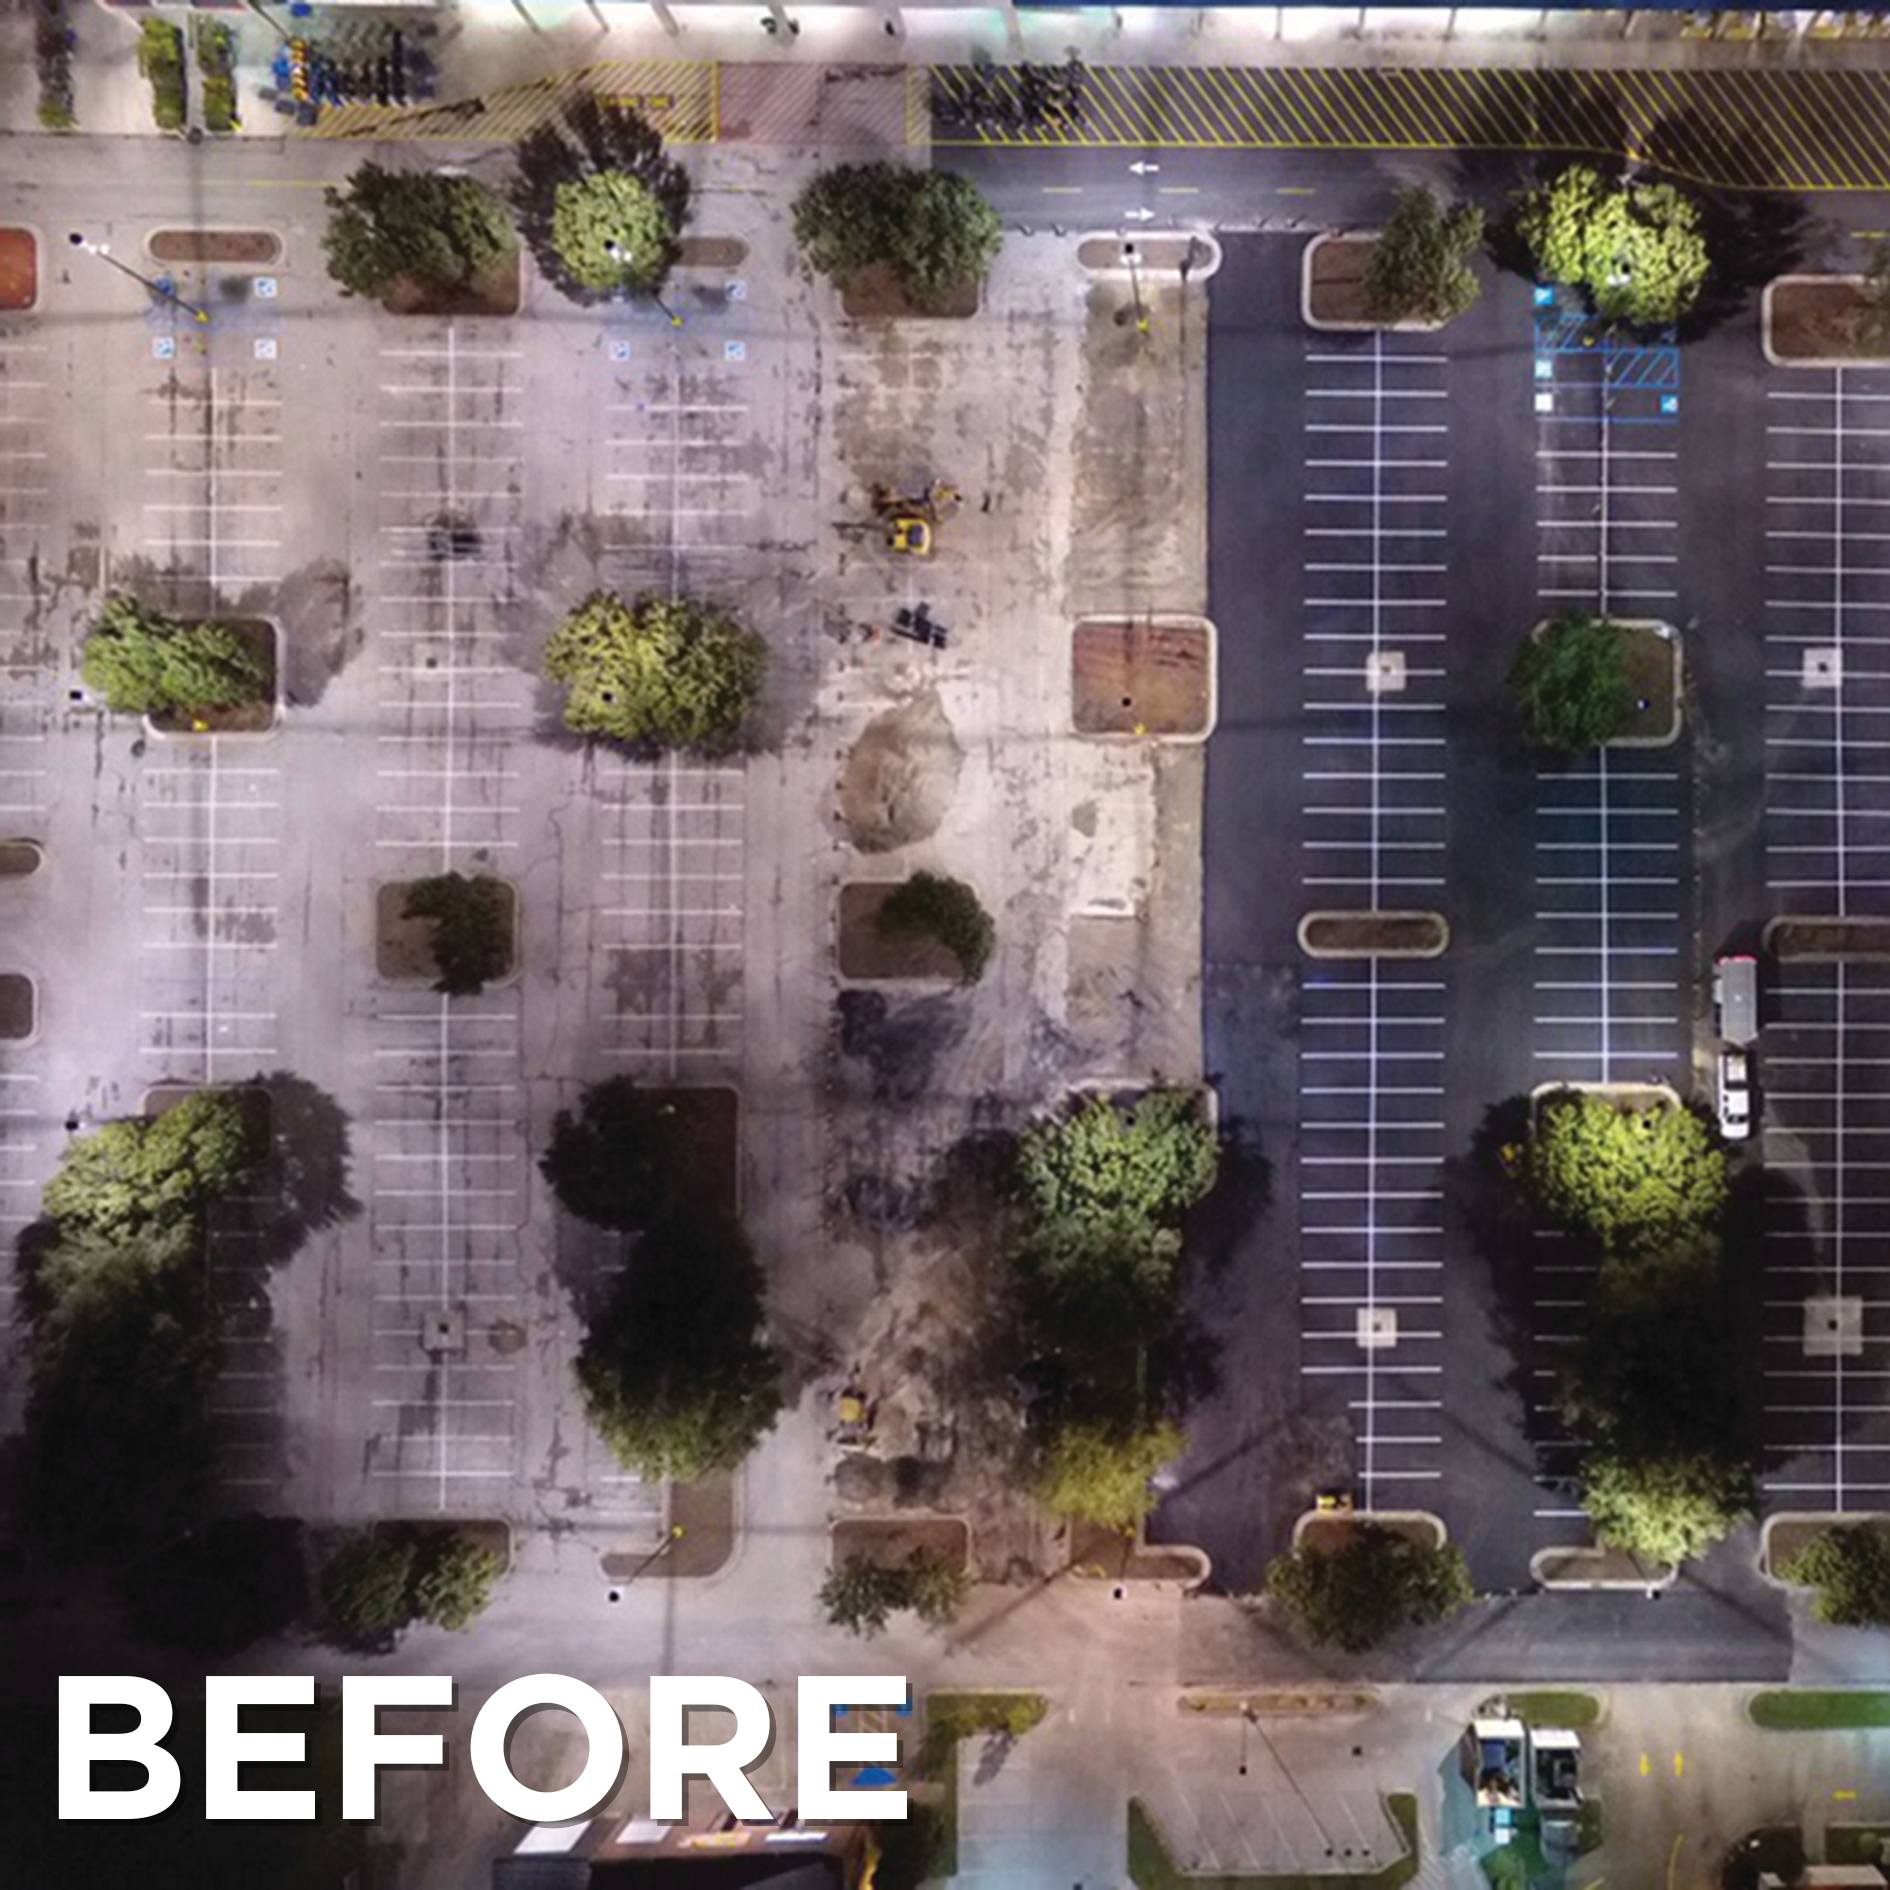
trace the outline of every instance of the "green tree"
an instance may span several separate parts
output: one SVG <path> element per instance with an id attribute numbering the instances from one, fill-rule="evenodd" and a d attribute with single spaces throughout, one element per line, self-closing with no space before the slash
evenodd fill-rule
<path id="1" fill-rule="evenodd" d="M 1401 1627 L 1430 1625 L 1450 1619 L 1475 1597 L 1462 1552 L 1454 1545 L 1436 1547 L 1420 1544 L 1375 1524 L 1353 1524 L 1346 1542 L 1332 1550 L 1302 1545 L 1277 1558 L 1267 1569 L 1266 1591 L 1282 1604 L 1308 1639 L 1317 1644 L 1335 1643 L 1348 1652 L 1364 1652 Z"/>
<path id="2" fill-rule="evenodd" d="M 761 1278 L 744 1235 L 733 1219 L 704 1216 L 653 1229 L 640 1239 L 611 1300 L 586 1335 L 575 1369 L 592 1423 L 622 1463 L 645 1478 L 687 1481 L 734 1468 L 772 1426 L 782 1405 L 779 1356 L 764 1340 Z"/>
<path id="3" fill-rule="evenodd" d="M 1623 641 L 1611 620 L 1579 612 L 1567 612 L 1550 619 L 1522 645 L 1511 668 L 1510 685 L 1532 740 L 1541 745 L 1574 754 L 1585 753 L 1614 739 L 1626 728 L 1634 709 Z"/>
<path id="4" fill-rule="evenodd" d="M 113 712 L 165 715 L 237 706 L 266 699 L 273 686 L 272 666 L 235 627 L 215 622 L 181 622 L 122 593 L 109 597 L 83 649 L 82 674 L 87 686 L 105 697 Z"/>
<path id="5" fill-rule="evenodd" d="M 1126 1534 L 1134 1531 L 1155 1506 L 1149 1479 L 1182 1454 L 1186 1440 L 1178 1425 L 1165 1421 L 1120 1425 L 1076 1420 L 1060 1429 L 1049 1443 L 1039 1467 L 1036 1488 L 1039 1499 L 1052 1514 L 1085 1520 Z"/>
<path id="6" fill-rule="evenodd" d="M 1445 209 L 1431 191 L 1420 186 L 1400 193 L 1393 213 L 1372 250 L 1364 276 L 1367 301 L 1378 320 L 1446 323 L 1470 309 L 1482 291 L 1470 262 L 1484 242 L 1484 213 L 1470 204 L 1457 204 Z"/>
<path id="7" fill-rule="evenodd" d="M 969 884 L 920 869 L 892 891 L 879 909 L 876 925 L 882 934 L 934 939 L 957 957 L 965 983 L 977 983 L 987 966 L 995 941 L 995 925 Z"/>
<path id="8" fill-rule="evenodd" d="M 1003 243 L 1002 221 L 973 183 L 956 174 L 879 163 L 839 166 L 818 174 L 799 194 L 792 209 L 795 239 L 815 269 L 842 286 L 869 267 L 883 264 L 891 270 L 912 302 L 922 309 L 943 307 L 962 286 L 983 279 Z"/>
<path id="9" fill-rule="evenodd" d="M 647 1228 L 685 1215 L 702 1204 L 704 1183 L 695 1143 L 676 1101 L 640 1087 L 632 1077 L 618 1075 L 586 1088 L 577 1111 L 559 1110 L 540 1169 L 566 1211 L 596 1225 L 621 1231 Z"/>
<path id="10" fill-rule="evenodd" d="M 1172 1226 L 1212 1187 L 1218 1171 L 1219 1143 L 1193 1091 L 1160 1088 L 1146 1093 L 1126 1108 L 1105 1096 L 1088 1096 L 1066 1113 L 1032 1127 L 1020 1140 L 1017 1173 L 1018 1187 L 1034 1216 L 1042 1223 L 1109 1219 L 1130 1214 L 1160 1226 Z"/>
<path id="11" fill-rule="evenodd" d="M 470 177 L 426 171 L 391 171 L 370 160 L 362 163 L 343 187 L 325 193 L 330 216 L 324 240 L 329 272 L 345 294 L 379 298 L 403 280 L 445 288 L 462 286 L 509 259 L 517 249 L 517 234 L 507 205 L 493 191 Z"/>
<path id="12" fill-rule="evenodd" d="M 364 1531 L 347 1539 L 328 1560 L 319 1579 L 323 1603 L 334 1622 L 351 1638 L 380 1641 L 407 1626 L 415 1614 L 411 1593 L 419 1550 L 411 1537 Z"/>
<path id="13" fill-rule="evenodd" d="M 1816 1589 L 1815 1614 L 1820 1621 L 1837 1626 L 1890 1626 L 1890 1536 L 1878 1524 L 1838 1525 L 1819 1531 L 1781 1572 L 1784 1580 Z"/>
<path id="14" fill-rule="evenodd" d="M 1749 1474 L 1745 1467 L 1707 1448 L 1683 1455 L 1648 1455 L 1630 1449 L 1592 1448 L 1585 1453 L 1582 1469 L 1582 1500 L 1601 1542 L 1648 1560 L 1677 1564 L 1705 1552 L 1728 1534 L 1748 1512 Z"/>
<path id="15" fill-rule="evenodd" d="M 571 277 L 585 288 L 600 292 L 659 289 L 676 255 L 676 234 L 658 194 L 641 180 L 624 172 L 606 171 L 557 185 L 553 213 L 553 242 Z"/>
<path id="16" fill-rule="evenodd" d="M 829 1622 L 857 1635 L 868 1636 L 884 1631 L 892 1614 L 908 1605 L 909 1581 L 904 1570 L 881 1567 L 856 1554 L 848 1557 L 843 1567 L 830 1571 L 819 1592 L 819 1602 Z"/>
<path id="17" fill-rule="evenodd" d="M 1520 198 L 1516 226 L 1534 256 L 1537 278 L 1582 289 L 1600 316 L 1643 324 L 1675 322 L 1696 305 L 1711 269 L 1699 204 L 1671 184 L 1612 181 L 1588 165 L 1575 164 Z"/>
<path id="18" fill-rule="evenodd" d="M 753 711 L 766 670 L 767 649 L 761 638 L 724 612 L 686 598 L 641 597 L 633 604 L 602 590 L 583 600 L 551 638 L 544 658 L 547 675 L 568 688 L 565 722 L 576 733 L 630 743 L 716 752 L 734 745 Z"/>
<path id="19" fill-rule="evenodd" d="M 434 990 L 449 995 L 475 995 L 511 969 L 514 948 L 512 899 L 503 883 L 489 875 L 466 876 L 454 871 L 412 883 L 403 907 L 404 918 L 432 921 L 432 951 L 437 974 Z"/>
<path id="20" fill-rule="evenodd" d="M 1522 1173 L 1539 1209 L 1566 1225 L 1595 1237 L 1607 1251 L 1621 1257 L 1685 1253 L 1714 1233 L 1728 1201 L 1726 1154 L 1705 1123 L 1689 1110 L 1668 1104 L 1636 1109 L 1594 1093 L 1567 1091 L 1547 1096 L 1538 1109 L 1535 1129 L 1522 1158 Z"/>
<path id="21" fill-rule="evenodd" d="M 971 1586 L 970 1572 L 962 1564 L 935 1552 L 921 1549 L 912 1554 L 903 1573 L 906 1585 L 905 1604 L 927 1625 L 941 1630 L 951 1625 L 961 1611 Z"/>
<path id="22" fill-rule="evenodd" d="M 82 1228 L 113 1236 L 194 1224 L 211 1201 L 228 1192 L 257 1163 L 262 1153 L 248 1099 L 238 1090 L 199 1089 L 155 1118 L 131 1117 L 108 1122 L 67 1146 L 59 1169 L 43 1189 L 43 1211 L 65 1231 Z"/>
<path id="23" fill-rule="evenodd" d="M 486 1610 L 503 1569 L 502 1559 L 494 1552 L 455 1533 L 445 1533 L 418 1548 L 413 1572 L 410 1599 L 413 1616 L 453 1632 L 465 1629 Z"/>

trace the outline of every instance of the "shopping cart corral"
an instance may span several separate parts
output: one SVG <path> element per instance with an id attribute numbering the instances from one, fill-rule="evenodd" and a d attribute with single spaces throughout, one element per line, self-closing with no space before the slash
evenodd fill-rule
<path id="1" fill-rule="evenodd" d="M 430 53 L 414 40 L 432 35 L 431 25 L 420 27 L 418 35 L 381 22 L 345 22 L 329 30 L 290 38 L 277 52 L 272 62 L 273 90 L 265 88 L 264 97 L 281 114 L 304 124 L 315 122 L 323 107 L 357 104 L 403 106 L 416 99 L 431 99 L 436 91 L 436 68 Z"/>

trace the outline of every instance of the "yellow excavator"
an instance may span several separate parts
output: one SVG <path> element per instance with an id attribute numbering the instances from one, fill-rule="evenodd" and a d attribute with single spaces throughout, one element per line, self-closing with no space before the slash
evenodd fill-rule
<path id="1" fill-rule="evenodd" d="M 959 510 L 963 501 L 961 491 L 946 482 L 933 480 L 916 496 L 899 494 L 884 486 L 873 487 L 873 513 L 884 529 L 886 546 L 895 553 L 923 557 L 932 555 L 936 527 Z"/>

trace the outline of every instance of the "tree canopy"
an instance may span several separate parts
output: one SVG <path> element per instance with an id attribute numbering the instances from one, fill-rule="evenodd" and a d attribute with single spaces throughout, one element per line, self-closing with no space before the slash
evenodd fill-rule
<path id="1" fill-rule="evenodd" d="M 887 896 L 879 911 L 876 924 L 882 933 L 927 937 L 935 940 L 957 957 L 965 983 L 977 983 L 986 968 L 995 943 L 995 924 L 971 887 L 961 880 L 919 869 Z"/>
<path id="2" fill-rule="evenodd" d="M 229 1191 L 262 1157 L 254 1120 L 243 1093 L 223 1088 L 196 1090 L 155 1118 L 135 1117 L 109 1121 L 71 1143 L 43 1193 L 44 1212 L 66 1232 L 87 1230 L 111 1237 L 191 1224 L 216 1197 Z"/>
<path id="3" fill-rule="evenodd" d="M 1308 1639 L 1317 1644 L 1334 1643 L 1348 1652 L 1365 1652 L 1401 1627 L 1431 1625 L 1451 1618 L 1475 1597 L 1462 1552 L 1454 1544 L 1431 1548 L 1376 1524 L 1357 1523 L 1342 1546 L 1331 1549 L 1302 1545 L 1277 1558 L 1267 1569 L 1266 1591 L 1282 1604 Z"/>
<path id="4" fill-rule="evenodd" d="M 624 172 L 607 171 L 560 183 L 555 190 L 552 239 L 570 276 L 586 289 L 598 291 L 659 288 L 675 255 L 675 232 L 657 194 L 641 180 Z"/>
<path id="5" fill-rule="evenodd" d="M 1473 205 L 1457 204 L 1445 209 L 1430 189 L 1419 187 L 1399 193 L 1393 213 L 1372 249 L 1365 273 L 1365 294 L 1375 316 L 1382 320 L 1444 323 L 1469 310 L 1482 291 L 1471 263 L 1484 241 L 1484 214 Z"/>
<path id="6" fill-rule="evenodd" d="M 1834 1626 L 1890 1626 L 1890 1534 L 1878 1524 L 1835 1525 L 1819 1531 L 1780 1573 L 1788 1581 L 1816 1589 L 1814 1609 L 1818 1620 Z"/>
<path id="7" fill-rule="evenodd" d="M 1626 728 L 1634 709 L 1623 640 L 1611 620 L 1581 612 L 1567 612 L 1550 619 L 1523 643 L 1511 668 L 1510 685 L 1532 740 L 1541 745 L 1573 754 L 1585 753 L 1614 739 Z"/>
<path id="8" fill-rule="evenodd" d="M 465 1629 L 485 1611 L 504 1566 L 499 1555 L 448 1526 L 367 1529 L 349 1536 L 334 1550 L 321 1571 L 320 1591 L 329 1619 L 347 1641 L 382 1646 L 418 1619 L 455 1632 Z"/>
<path id="9" fill-rule="evenodd" d="M 271 666 L 255 645 L 233 626 L 213 621 L 182 622 L 123 593 L 110 595 L 83 649 L 82 674 L 87 687 L 101 694 L 115 713 L 164 715 L 238 706 L 266 699 L 274 685 Z"/>
<path id="10" fill-rule="evenodd" d="M 545 657 L 546 674 L 567 687 L 565 722 L 574 732 L 633 744 L 717 752 L 736 743 L 754 709 L 766 670 L 767 647 L 760 637 L 718 608 L 685 598 L 641 597 L 631 604 L 613 592 L 599 590 L 576 607 L 550 639 Z"/>
<path id="11" fill-rule="evenodd" d="M 842 1566 L 831 1571 L 823 1583 L 818 1598 L 829 1621 L 859 1636 L 882 1632 L 894 1611 L 911 1610 L 930 1626 L 943 1629 L 955 1619 L 969 1590 L 970 1578 L 962 1566 L 924 1549 L 914 1551 L 902 1566 L 882 1566 L 860 1555 L 850 1555 Z"/>
<path id="12" fill-rule="evenodd" d="M 358 167 L 343 187 L 325 193 L 330 216 L 324 240 L 329 273 L 346 294 L 380 298 L 402 279 L 443 287 L 462 286 L 510 257 L 517 249 L 517 233 L 504 199 L 474 178 L 428 171 L 392 171 L 368 159 Z"/>
<path id="13" fill-rule="evenodd" d="M 838 166 L 820 173 L 805 186 L 793 206 L 794 236 L 814 268 L 842 286 L 872 265 L 889 267 L 912 302 L 922 308 L 942 307 L 963 285 L 981 280 L 1003 245 L 1002 221 L 974 184 L 957 174 L 884 163 Z"/>
<path id="14" fill-rule="evenodd" d="M 474 995 L 511 970 L 514 949 L 512 900 L 504 884 L 490 875 L 466 876 L 454 871 L 411 883 L 403 911 L 404 917 L 432 921 L 432 949 L 437 975 L 434 990 L 447 995 Z"/>
<path id="15" fill-rule="evenodd" d="M 1724 1538 L 1747 1513 L 1750 1495 L 1749 1472 L 1716 1449 L 1704 1448 L 1682 1454 L 1655 1454 L 1623 1447 L 1589 1449 L 1583 1457 L 1582 1498 L 1600 1541 L 1646 1559 L 1677 1564 L 1702 1553 Z"/>
<path id="16" fill-rule="evenodd" d="M 1568 1227 L 1594 1236 L 1611 1255 L 1626 1256 L 1683 1253 L 1714 1234 L 1728 1201 L 1726 1154 L 1706 1124 L 1689 1110 L 1670 1104 L 1638 1109 L 1597 1094 L 1567 1090 L 1545 1097 L 1523 1159 L 1523 1175 L 1539 1208 Z"/>
<path id="17" fill-rule="evenodd" d="M 598 1226 L 623 1231 L 647 1228 L 681 1217 L 700 1201 L 699 1163 L 676 1102 L 618 1075 L 586 1088 L 576 1112 L 559 1110 L 540 1170 L 567 1211 Z"/>
<path id="18" fill-rule="evenodd" d="M 1581 288 L 1599 315 L 1640 324 L 1673 323 L 1695 306 L 1711 270 L 1700 205 L 1672 184 L 1611 180 L 1589 165 L 1574 164 L 1547 183 L 1524 194 L 1518 203 L 1517 228 L 1533 255 L 1539 280 Z"/>
<path id="19" fill-rule="evenodd" d="M 782 1405 L 780 1357 L 765 1339 L 761 1277 L 741 1228 L 730 1218 L 700 1215 L 666 1224 L 641 1236 L 608 1306 L 587 1332 L 575 1369 L 592 1423 L 622 1463 L 645 1478 L 688 1481 L 735 1467 L 773 1425 Z"/>
<path id="20" fill-rule="evenodd" d="M 1035 1216 L 1043 1222 L 1110 1221 L 1121 1215 L 1137 1216 L 1161 1227 L 1172 1227 L 1213 1186 L 1219 1163 L 1218 1137 L 1204 1117 L 1198 1096 L 1188 1090 L 1158 1089 L 1147 1092 L 1126 1108 L 1105 1096 L 1089 1095 L 1063 1114 L 1035 1125 L 1019 1141 L 1017 1187 Z"/>
<path id="21" fill-rule="evenodd" d="M 1037 1491 L 1041 1503 L 1053 1514 L 1086 1520 L 1127 1534 L 1134 1531 L 1155 1506 L 1149 1479 L 1183 1453 L 1186 1440 L 1179 1426 L 1169 1421 L 1119 1424 L 1079 1420 L 1063 1426 L 1049 1441 L 1038 1470 Z"/>

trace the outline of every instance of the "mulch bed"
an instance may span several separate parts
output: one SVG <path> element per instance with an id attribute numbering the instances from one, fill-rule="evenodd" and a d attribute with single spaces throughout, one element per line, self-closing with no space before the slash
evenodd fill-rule
<path id="1" fill-rule="evenodd" d="M 1860 333 L 1859 317 L 1867 307 L 1857 283 L 1841 278 L 1780 281 L 1770 290 L 1767 334 L 1773 353 L 1782 360 L 1807 362 L 1880 359 L 1890 355 L 1890 332 L 1874 335 Z"/>
<path id="2" fill-rule="evenodd" d="M 840 972 L 844 978 L 867 981 L 903 979 L 960 982 L 964 973 L 956 955 L 935 939 L 923 935 L 882 934 L 877 923 L 881 908 L 900 882 L 854 882 L 840 888 L 838 938 Z"/>
<path id="3" fill-rule="evenodd" d="M 1334 1552 L 1346 1546 L 1363 1526 L 1372 1525 L 1428 1548 L 1442 1546 L 1435 1524 L 1419 1518 L 1389 1518 L 1332 1514 L 1318 1516 L 1307 1522 L 1299 1534 L 1299 1545 L 1322 1552 Z"/>
<path id="4" fill-rule="evenodd" d="M 412 881 L 385 883 L 376 889 L 376 975 L 390 984 L 433 984 L 440 974 L 433 952 L 434 921 L 422 918 L 409 919 L 402 916 Z M 500 881 L 504 897 L 506 933 L 514 945 L 502 976 L 509 974 L 516 962 L 516 891 L 508 884 Z"/>
<path id="5" fill-rule="evenodd" d="M 744 262 L 749 252 L 747 244 L 741 240 L 729 237 L 683 237 L 678 244 L 677 268 L 699 268 L 732 269 Z"/>
<path id="6" fill-rule="evenodd" d="M 912 302 L 895 271 L 887 264 L 873 264 L 850 279 L 842 289 L 843 313 L 851 319 L 968 319 L 978 313 L 982 295 L 982 280 L 960 283 L 939 307 L 922 307 Z"/>
<path id="7" fill-rule="evenodd" d="M 1077 1520 L 1071 1527 L 1069 1566 L 1077 1575 L 1115 1581 L 1167 1581 L 1190 1584 L 1200 1579 L 1201 1566 L 1194 1558 L 1177 1554 L 1158 1545 L 1137 1544 L 1133 1536 L 1092 1522 Z"/>
<path id="8" fill-rule="evenodd" d="M 1623 644 L 1630 695 L 1635 705 L 1617 740 L 1658 741 L 1670 738 L 1674 730 L 1679 660 L 1677 640 L 1640 625 L 1621 625 L 1616 628 Z"/>
<path id="9" fill-rule="evenodd" d="M 43 861 L 43 851 L 37 843 L 29 840 L 0 841 L 0 878 L 29 876 L 38 871 Z"/>
<path id="10" fill-rule="evenodd" d="M 1783 1572 L 1809 1544 L 1812 1540 L 1833 1526 L 1833 1519 L 1827 1516 L 1803 1521 L 1777 1521 L 1772 1523 L 1765 1533 L 1767 1572 L 1776 1579 L 1785 1580 Z"/>
<path id="11" fill-rule="evenodd" d="M 1318 320 L 1337 323 L 1378 325 L 1365 291 L 1365 273 L 1376 239 L 1360 237 L 1333 237 L 1319 244 L 1312 257 L 1309 303 L 1311 313 Z"/>
<path id="12" fill-rule="evenodd" d="M 1766 945 L 1778 959 L 1890 958 L 1890 919 L 1865 917 L 1853 918 L 1786 918 L 1775 921 L 1767 930 Z"/>
<path id="13" fill-rule="evenodd" d="M 1364 912 L 1353 914 L 1321 916 L 1307 922 L 1305 944 L 1313 955 L 1345 953 L 1370 954 L 1418 953 L 1434 951 L 1447 943 L 1447 931 L 1439 915 L 1425 913 L 1404 915 Z"/>
<path id="14" fill-rule="evenodd" d="M 272 729 L 277 717 L 277 639 L 274 625 L 267 619 L 221 619 L 246 639 L 268 665 L 269 692 L 259 701 L 227 708 L 203 709 L 191 715 L 156 714 L 151 717 L 153 727 L 172 735 L 258 733 Z"/>
<path id="15" fill-rule="evenodd" d="M 601 1570 L 609 1580 L 699 1579 L 716 1573 L 730 1560 L 735 1544 L 735 1487 L 733 1477 L 720 1474 L 697 1482 L 672 1484 L 669 1494 L 669 1522 L 683 1532 L 652 1560 L 649 1549 L 604 1552 L 600 1557 Z"/>
<path id="16" fill-rule="evenodd" d="M 510 258 L 464 284 L 443 284 L 404 278 L 394 284 L 382 299 L 382 307 L 395 315 L 508 317 L 517 314 L 522 298 L 522 252 L 515 252 Z"/>
<path id="17" fill-rule="evenodd" d="M 1211 640 L 1206 626 L 1197 622 L 1151 622 L 1146 619 L 1085 619 L 1076 625 L 1073 642 L 1074 723 L 1078 733 L 1090 735 L 1193 735 L 1206 730 L 1211 696 Z"/>
<path id="18" fill-rule="evenodd" d="M 155 259 L 169 263 L 271 264 L 279 259 L 283 249 L 279 238 L 271 232 L 260 230 L 211 230 L 186 228 L 161 230 L 150 238 L 150 252 Z"/>
<path id="19" fill-rule="evenodd" d="M 834 1523 L 831 1534 L 831 1566 L 841 1568 L 855 1555 L 880 1568 L 903 1568 L 914 1553 L 924 1550 L 942 1558 L 952 1567 L 968 1567 L 970 1556 L 969 1531 L 964 1521 L 948 1518 L 851 1518 Z"/>
<path id="20" fill-rule="evenodd" d="M 21 310 L 33 307 L 37 299 L 37 242 L 32 233 L 22 228 L 0 228 L 0 310 Z"/>
<path id="21" fill-rule="evenodd" d="M 0 973 L 0 1040 L 15 1041 L 31 1037 L 36 1025 L 36 993 L 32 978 L 20 973 Z"/>

